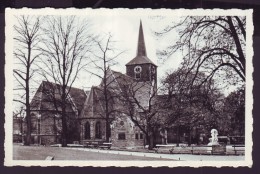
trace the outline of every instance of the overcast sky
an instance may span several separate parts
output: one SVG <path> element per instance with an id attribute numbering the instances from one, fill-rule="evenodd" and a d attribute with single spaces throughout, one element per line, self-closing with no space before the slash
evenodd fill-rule
<path id="1" fill-rule="evenodd" d="M 117 58 L 118 65 L 111 67 L 111 69 L 124 73 L 126 72 L 125 64 L 136 56 L 138 34 L 139 30 L 140 20 L 142 21 L 145 41 L 146 45 L 147 55 L 158 67 L 158 82 L 164 76 L 166 71 L 175 71 L 179 66 L 183 57 L 182 53 L 176 53 L 164 62 L 160 61 L 156 55 L 157 51 L 162 49 L 169 45 L 174 44 L 179 37 L 176 31 L 171 32 L 171 34 L 161 38 L 159 38 L 154 35 L 154 31 L 161 31 L 168 25 L 179 20 L 184 14 L 179 11 L 168 11 L 168 13 L 161 11 L 158 13 L 147 10 L 108 10 L 105 12 L 100 10 L 96 11 L 91 10 L 87 11 L 82 10 L 80 11 L 70 10 L 72 11 L 64 10 L 62 12 L 52 9 L 48 11 L 48 15 L 71 15 L 78 15 L 89 20 L 91 24 L 91 32 L 97 35 L 109 33 L 113 34 L 113 40 L 117 41 L 116 46 L 118 49 L 126 52 Z M 100 79 L 83 71 L 82 71 L 73 85 L 75 87 L 87 90 L 92 86 L 100 84 Z M 28 11 L 20 13 L 14 13 L 15 15 L 24 14 L 36 15 L 39 14 L 46 15 L 46 10 L 37 10 L 32 11 Z M 227 94 L 234 89 L 230 88 L 223 92 Z M 184 15 L 192 15 L 194 14 L 190 11 Z M 38 83 L 33 91 L 35 92 L 39 84 Z M 15 23 L 15 18 L 12 18 L 13 22 Z M 41 77 L 36 77 L 39 81 Z M 202 10 L 201 15 L 204 14 Z"/>
<path id="2" fill-rule="evenodd" d="M 170 58 L 170 59 L 163 63 L 159 61 L 156 55 L 156 51 L 168 45 L 170 40 L 174 42 L 178 38 L 177 34 L 172 33 L 170 38 L 164 38 L 160 39 L 154 35 L 154 31 L 158 31 L 162 30 L 165 26 L 179 18 L 174 17 L 172 16 L 167 18 L 157 17 L 153 15 L 133 14 L 118 15 L 96 14 L 97 15 L 89 14 L 82 17 L 87 19 L 90 24 L 91 28 L 90 32 L 95 35 L 112 34 L 114 42 L 116 41 L 115 46 L 118 50 L 125 51 L 122 55 L 120 55 L 117 59 L 118 64 L 111 67 L 111 69 L 119 72 L 126 73 L 126 69 L 125 64 L 132 60 L 136 56 L 137 46 L 137 42 L 139 31 L 140 21 L 142 21 L 143 28 L 145 41 L 146 45 L 147 55 L 158 67 L 158 78 L 157 76 L 158 82 L 165 73 L 168 69 L 174 70 L 178 68 L 178 66 L 182 59 L 182 55 L 174 55 L 174 58 Z M 85 71 L 81 71 L 78 75 L 78 77 L 74 83 L 73 82 L 73 87 L 75 87 L 86 90 L 90 90 L 90 87 L 94 85 L 94 86 L 99 85 L 101 80 L 97 77 Z M 31 80 L 31 99 L 42 81 L 46 79 L 37 74 L 33 77 L 38 81 L 35 83 Z M 14 24 L 17 24 L 15 17 L 14 19 Z M 20 96 L 20 92 L 16 91 Z M 79 18 L 82 18 L 80 15 Z"/>
<path id="3" fill-rule="evenodd" d="M 117 42 L 117 48 L 121 50 L 126 50 L 126 52 L 117 59 L 118 64 L 110 68 L 123 73 L 125 73 L 126 69 L 125 64 L 127 63 L 136 56 L 137 42 L 139 31 L 140 19 L 142 22 L 143 28 L 145 41 L 146 45 L 147 55 L 158 67 L 158 80 L 164 75 L 166 70 L 171 69 L 176 69 L 181 61 L 181 55 L 172 57 L 165 63 L 160 62 L 156 55 L 156 51 L 169 43 L 166 39 L 159 39 L 154 35 L 154 31 L 158 31 L 162 28 L 168 24 L 163 20 L 158 19 L 150 16 L 142 16 L 144 15 L 136 16 L 116 16 L 111 18 L 111 16 L 97 16 L 89 18 L 93 25 L 93 29 L 98 33 L 110 33 L 113 35 L 113 39 Z M 100 80 L 86 73 L 81 73 L 80 75 L 82 80 L 79 80 L 73 85 L 79 87 L 90 87 L 93 85 L 99 85 Z M 177 40 L 177 36 L 172 36 L 171 41 Z M 173 20 L 176 18 L 172 17 L 173 18 L 167 20 Z"/>

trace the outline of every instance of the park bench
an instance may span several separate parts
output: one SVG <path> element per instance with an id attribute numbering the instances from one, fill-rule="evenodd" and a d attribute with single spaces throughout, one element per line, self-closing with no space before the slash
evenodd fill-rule
<path id="1" fill-rule="evenodd" d="M 91 148 L 95 146 L 91 145 L 91 142 L 84 142 L 83 144 L 83 148 L 84 147 L 90 148 L 91 146 Z"/>
<path id="2" fill-rule="evenodd" d="M 171 144 L 173 145 L 169 144 L 164 144 L 166 145 L 160 144 L 156 144 L 156 147 L 154 149 L 156 154 L 157 153 L 159 152 L 159 149 L 164 149 L 169 150 L 169 151 L 172 155 L 175 145 Z"/>
<path id="3" fill-rule="evenodd" d="M 210 153 L 211 155 L 216 154 L 226 154 L 226 146 L 224 145 L 219 145 L 221 146 L 215 145 L 207 145 L 203 146 L 191 146 L 191 153 L 194 154 L 196 154 L 193 152 L 197 152 L 199 154 L 203 154 L 209 151 L 210 151 Z"/>
<path id="4" fill-rule="evenodd" d="M 85 141 L 83 142 L 83 146 L 89 148 L 97 148 L 103 144 L 103 141 L 97 141 L 93 140 L 95 141 Z"/>
<path id="5" fill-rule="evenodd" d="M 237 155 L 237 152 L 240 151 L 244 152 L 245 150 L 245 145 L 234 145 L 232 146 L 234 149 L 235 155 Z"/>
<path id="6" fill-rule="evenodd" d="M 104 149 L 108 149 L 109 151 L 110 147 L 111 149 L 112 143 L 109 143 L 106 142 L 102 143 L 99 147 L 99 148 Z"/>
<path id="7" fill-rule="evenodd" d="M 195 152 L 198 154 L 203 154 L 208 152 L 209 150 L 212 155 L 212 146 L 201 145 L 199 146 L 191 146 L 191 154 L 195 154 Z"/>

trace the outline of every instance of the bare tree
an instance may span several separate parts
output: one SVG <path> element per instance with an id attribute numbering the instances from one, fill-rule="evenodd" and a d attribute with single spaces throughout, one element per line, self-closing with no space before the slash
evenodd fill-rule
<path id="1" fill-rule="evenodd" d="M 155 33 L 159 36 L 162 36 L 170 33 L 173 31 L 178 31 L 178 37 L 177 42 L 171 44 L 165 49 L 157 53 L 160 57 L 166 58 L 177 52 L 182 52 L 184 56 L 183 66 L 188 69 L 187 73 L 191 72 L 195 74 L 193 81 L 197 78 L 198 71 L 204 71 L 206 75 L 202 83 L 204 83 L 214 77 L 215 78 L 221 77 L 221 84 L 225 80 L 230 83 L 234 84 L 245 81 L 245 54 L 246 32 L 246 18 L 243 16 L 188 16 L 174 24 L 168 25 L 163 31 Z"/>
<path id="2" fill-rule="evenodd" d="M 158 89 L 152 86 L 151 82 L 138 82 L 132 79 L 124 83 L 122 87 L 122 91 L 120 99 L 124 106 L 124 108 L 122 111 L 126 115 L 133 121 L 136 126 L 140 128 L 141 131 L 145 134 L 146 142 L 149 146 L 149 150 L 153 148 L 155 144 L 155 138 L 156 132 L 158 132 L 164 122 L 165 122 L 164 117 L 160 117 L 164 110 L 161 110 L 161 102 L 157 93 Z"/>
<path id="3" fill-rule="evenodd" d="M 36 71 L 33 67 L 34 62 L 38 58 L 40 54 L 37 50 L 38 43 L 40 42 L 40 18 L 33 16 L 18 16 L 17 19 L 17 23 L 14 27 L 15 34 L 14 41 L 15 39 L 14 57 L 15 69 L 13 70 L 14 78 L 18 84 L 14 90 L 22 90 L 25 92 L 20 94 L 25 95 L 25 101 L 22 99 L 15 98 L 14 101 L 25 105 L 26 115 L 26 124 L 27 128 L 25 141 L 24 145 L 30 145 L 31 141 L 31 124 L 30 97 L 31 81 Z"/>
<path id="4" fill-rule="evenodd" d="M 113 115 L 120 111 L 115 106 L 116 101 L 119 94 L 117 90 L 115 89 L 119 89 L 114 86 L 116 79 L 122 77 L 119 75 L 120 76 L 115 76 L 110 68 L 112 66 L 117 64 L 117 63 L 116 59 L 125 52 L 121 51 L 115 48 L 115 41 L 113 41 L 113 36 L 109 33 L 110 34 L 99 37 L 94 37 L 93 40 L 94 45 L 95 49 L 91 52 L 93 56 L 91 59 L 90 64 L 94 69 L 95 70 L 90 71 L 89 69 L 85 69 L 87 72 L 101 79 L 102 81 L 98 89 L 99 90 L 99 94 L 98 99 L 102 106 L 104 106 L 104 111 L 100 112 L 99 115 L 105 119 L 106 125 L 106 141 L 108 142 L 109 141 L 110 133 L 110 125 L 113 120 Z"/>
<path id="5" fill-rule="evenodd" d="M 46 24 L 43 30 L 45 35 L 43 41 L 43 45 L 40 49 L 42 53 L 42 62 L 39 66 L 39 69 L 41 69 L 42 74 L 47 81 L 52 81 L 59 86 L 55 88 L 58 92 L 60 97 L 56 96 L 60 102 L 61 108 L 60 112 L 61 114 L 62 127 L 61 136 L 62 142 L 62 146 L 67 146 L 68 128 L 68 121 L 70 115 L 67 112 L 66 107 L 71 100 L 69 96 L 70 91 L 73 84 L 77 78 L 79 73 L 87 64 L 86 62 L 87 58 L 88 52 L 91 46 L 90 38 L 90 34 L 88 32 L 89 23 L 87 21 L 79 19 L 74 16 L 47 16 L 46 19 Z M 78 115 L 77 110 L 74 108 L 76 116 Z"/>

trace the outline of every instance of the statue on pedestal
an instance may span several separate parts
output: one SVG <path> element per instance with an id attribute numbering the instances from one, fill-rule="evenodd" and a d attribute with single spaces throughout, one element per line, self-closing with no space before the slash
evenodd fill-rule
<path id="1" fill-rule="evenodd" d="M 211 141 L 207 144 L 210 145 L 219 145 L 218 140 L 218 131 L 216 129 L 212 129 L 211 132 L 211 138 L 209 138 L 209 141 Z"/>

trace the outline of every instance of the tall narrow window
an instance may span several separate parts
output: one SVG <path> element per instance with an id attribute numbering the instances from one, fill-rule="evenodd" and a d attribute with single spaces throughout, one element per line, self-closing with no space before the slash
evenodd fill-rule
<path id="1" fill-rule="evenodd" d="M 101 139 L 101 124 L 98 120 L 98 122 L 96 122 L 95 131 L 95 138 L 97 139 Z"/>
<path id="2" fill-rule="evenodd" d="M 90 139 L 90 124 L 91 123 L 87 122 L 85 124 L 85 139 Z"/>
<path id="3" fill-rule="evenodd" d="M 143 139 L 143 135 L 144 134 L 140 133 L 140 139 Z"/>
<path id="4" fill-rule="evenodd" d="M 138 133 L 135 134 L 135 139 L 139 139 Z"/>

